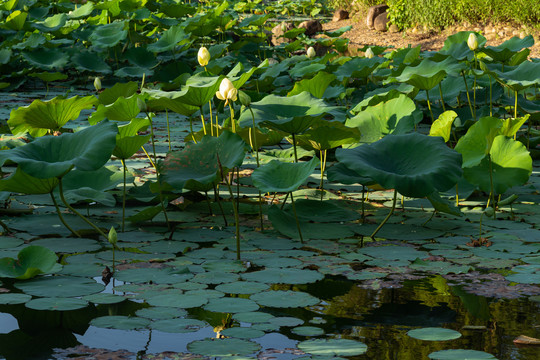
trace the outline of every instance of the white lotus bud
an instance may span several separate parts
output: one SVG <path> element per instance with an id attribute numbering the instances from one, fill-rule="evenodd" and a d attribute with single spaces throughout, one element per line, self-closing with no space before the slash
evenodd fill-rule
<path id="1" fill-rule="evenodd" d="M 365 53 L 365 57 L 369 59 L 373 58 L 374 56 L 375 58 L 375 55 L 372 49 L 370 48 L 368 48 Z"/>
<path id="2" fill-rule="evenodd" d="M 209 62 L 211 58 L 211 56 L 207 48 L 205 47 L 201 47 L 198 52 L 197 59 L 199 63 L 202 67 L 206 66 Z"/>
<path id="3" fill-rule="evenodd" d="M 470 33 L 467 43 L 469 48 L 473 51 L 477 49 L 478 47 L 478 41 L 477 37 L 474 33 Z"/>
<path id="4" fill-rule="evenodd" d="M 312 58 L 316 56 L 316 52 L 314 48 L 310 46 L 307 50 L 306 55 L 308 58 Z"/>
<path id="5" fill-rule="evenodd" d="M 101 81 L 99 77 L 95 77 L 94 82 L 93 84 L 97 92 L 98 91 L 102 89 L 102 86 Z"/>
<path id="6" fill-rule="evenodd" d="M 221 100 L 225 100 L 227 105 L 229 101 L 229 100 L 234 101 L 238 100 L 237 99 L 238 91 L 234 86 L 234 85 L 229 79 L 225 78 L 224 78 L 221 83 L 219 89 L 219 90 L 216 94 L 217 98 Z"/>

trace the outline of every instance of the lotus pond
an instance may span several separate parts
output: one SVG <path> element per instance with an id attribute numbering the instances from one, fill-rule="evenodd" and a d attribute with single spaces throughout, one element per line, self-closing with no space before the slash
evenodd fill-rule
<path id="1" fill-rule="evenodd" d="M 540 233 L 539 108 L 540 61 L 528 58 L 532 37 L 514 38 L 494 48 L 479 34 L 464 32 L 451 36 L 439 52 L 423 52 L 418 48 L 394 49 L 370 46 L 370 57 L 347 55 L 346 28 L 318 37 L 307 37 L 302 28 L 286 31 L 283 45 L 269 46 L 266 33 L 283 16 L 327 15 L 325 7 L 305 1 L 194 3 L 120 0 L 79 5 L 63 2 L 1 1 L 1 68 L 0 211 L 0 359 L 188 359 L 201 358 L 318 359 L 538 359 L 540 352 Z"/>

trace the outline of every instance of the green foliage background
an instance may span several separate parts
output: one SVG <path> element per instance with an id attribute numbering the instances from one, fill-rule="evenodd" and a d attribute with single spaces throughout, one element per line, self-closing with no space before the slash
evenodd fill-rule
<path id="1" fill-rule="evenodd" d="M 401 28 L 409 28 L 417 24 L 437 28 L 444 28 L 451 25 L 467 21 L 473 23 L 501 23 L 505 22 L 535 26 L 540 26 L 540 2 L 536 0 L 515 0 L 511 1 L 505 0 L 388 0 L 384 1 L 378 0 L 330 0 L 333 7 L 353 8 L 363 12 L 370 6 L 385 3 L 390 6 L 390 20 Z"/>

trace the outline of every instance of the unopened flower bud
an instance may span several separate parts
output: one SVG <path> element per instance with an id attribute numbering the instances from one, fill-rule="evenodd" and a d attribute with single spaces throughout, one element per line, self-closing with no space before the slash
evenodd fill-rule
<path id="1" fill-rule="evenodd" d="M 308 58 L 312 58 L 316 56 L 316 52 L 314 48 L 313 47 L 309 47 L 307 50 L 306 55 Z"/>
<path id="2" fill-rule="evenodd" d="M 365 57 L 369 59 L 373 58 L 374 56 L 375 58 L 375 55 L 372 49 L 370 48 L 368 48 L 365 53 Z"/>
<path id="3" fill-rule="evenodd" d="M 198 52 L 197 59 L 200 65 L 200 66 L 205 67 L 209 62 L 211 58 L 211 56 L 207 48 L 205 47 L 201 47 Z"/>
<path id="4" fill-rule="evenodd" d="M 478 47 L 478 41 L 477 37 L 474 33 L 470 33 L 467 43 L 469 48 L 473 51 L 477 49 Z"/>
<path id="5" fill-rule="evenodd" d="M 102 89 L 102 86 L 101 81 L 99 77 L 95 77 L 94 82 L 93 84 L 97 92 L 98 91 Z"/>

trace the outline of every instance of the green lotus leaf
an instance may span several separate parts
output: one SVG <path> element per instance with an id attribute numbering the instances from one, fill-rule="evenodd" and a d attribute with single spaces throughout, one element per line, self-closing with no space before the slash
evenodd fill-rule
<path id="1" fill-rule="evenodd" d="M 186 310 L 170 307 L 164 307 L 158 306 L 160 307 L 152 307 L 140 309 L 134 313 L 139 317 L 155 320 L 159 320 L 172 319 L 178 317 L 182 317 L 188 314 Z"/>
<path id="2" fill-rule="evenodd" d="M 249 327 L 232 327 L 221 331 L 221 334 L 227 337 L 245 339 L 252 339 L 259 338 L 265 335 L 264 331 L 259 330 Z"/>
<path id="3" fill-rule="evenodd" d="M 388 136 L 374 143 L 358 147 L 354 149 L 337 149 L 336 158 L 352 170 L 375 181 L 386 189 L 395 189 L 402 195 L 412 197 L 424 197 L 436 191 L 444 191 L 456 184 L 462 174 L 461 163 L 461 155 L 447 147 L 441 138 L 428 136 L 415 133 Z"/>
<path id="4" fill-rule="evenodd" d="M 430 341 L 444 341 L 453 340 L 461 337 L 462 335 L 457 331 L 451 329 L 441 328 L 437 328 L 429 327 L 427 328 L 414 329 L 407 332 L 407 335 L 413 338 L 421 340 Z"/>
<path id="5" fill-rule="evenodd" d="M 52 72 L 41 72 L 37 73 L 33 73 L 29 74 L 29 76 L 36 77 L 45 82 L 49 82 L 61 80 L 65 80 L 69 77 L 67 76 L 69 75 L 58 72 L 50 73 Z"/>
<path id="6" fill-rule="evenodd" d="M 428 58 L 424 59 L 421 63 L 416 66 L 406 66 L 399 76 L 395 77 L 396 80 L 400 82 L 404 82 L 414 86 L 422 90 L 430 90 L 438 84 L 445 78 L 447 74 L 459 74 L 461 70 L 468 68 L 465 64 L 459 63 L 451 57 L 450 57 L 440 62 L 436 62 Z"/>
<path id="7" fill-rule="evenodd" d="M 505 136 L 507 137 L 511 137 L 515 136 L 524 123 L 528 121 L 530 117 L 529 113 L 525 116 L 520 118 L 511 118 L 503 119 L 500 134 Z"/>
<path id="8" fill-rule="evenodd" d="M 171 333 L 183 333 L 194 332 L 198 331 L 202 328 L 207 326 L 208 324 L 203 321 L 195 319 L 174 318 L 172 319 L 166 319 L 155 321 L 150 324 L 150 329 L 157 330 L 162 332 Z"/>
<path id="9" fill-rule="evenodd" d="M 146 76 L 150 76 L 153 75 L 153 71 L 149 69 L 136 66 L 127 66 L 119 69 L 114 72 L 114 75 L 121 78 L 142 78 Z"/>
<path id="10" fill-rule="evenodd" d="M 316 271 L 291 268 L 266 268 L 266 269 L 243 274 L 242 279 L 249 281 L 253 281 L 271 284 L 304 284 L 313 283 L 324 278 L 324 275 Z"/>
<path id="11" fill-rule="evenodd" d="M 94 251 L 101 249 L 103 246 L 96 241 L 91 239 L 81 238 L 46 238 L 32 241 L 31 244 L 33 246 L 38 246 L 46 248 L 53 252 L 58 253 L 76 253 Z"/>
<path id="12" fill-rule="evenodd" d="M 159 53 L 169 51 L 174 51 L 177 46 L 183 46 L 189 43 L 189 33 L 185 33 L 185 29 L 181 24 L 172 26 L 167 30 L 162 33 L 160 38 L 156 42 L 151 44 L 147 46 L 147 49 L 155 53 Z"/>
<path id="13" fill-rule="evenodd" d="M 262 323 L 266 322 L 274 317 L 274 316 L 268 313 L 258 311 L 256 312 L 245 312 L 233 314 L 233 319 L 234 319 L 241 322 L 254 323 Z"/>
<path id="14" fill-rule="evenodd" d="M 436 211 L 438 211 L 458 216 L 461 216 L 462 214 L 459 208 L 452 202 L 445 198 L 441 197 L 437 191 L 433 193 L 426 196 Z"/>
<path id="15" fill-rule="evenodd" d="M 187 345 L 187 349 L 192 353 L 212 357 L 222 357 L 240 355 L 246 355 L 257 352 L 261 347 L 259 344 L 251 341 L 241 339 L 229 338 L 225 338 L 221 339 L 209 339 L 193 341 Z"/>
<path id="16" fill-rule="evenodd" d="M 48 130 L 58 130 L 64 126 L 67 122 L 78 118 L 82 110 L 92 108 L 96 101 L 95 96 L 89 96 L 83 97 L 75 96 L 67 99 L 56 97 L 47 101 L 35 100 L 28 106 L 21 107 L 11 111 L 8 123 L 14 134 L 20 134 L 27 131 L 34 137 L 41 136 L 47 133 Z"/>
<path id="17" fill-rule="evenodd" d="M 361 184 L 367 186 L 375 184 L 375 183 L 372 179 L 360 175 L 356 172 L 347 167 L 344 163 L 339 162 L 330 167 L 327 171 L 327 177 L 329 181 L 344 184 Z"/>
<path id="18" fill-rule="evenodd" d="M 22 279 L 28 279 L 40 274 L 50 272 L 54 267 L 57 262 L 57 256 L 53 251 L 41 246 L 34 245 L 26 247 L 19 251 L 17 259 L 5 258 L 0 259 L 0 277 L 4 277 Z"/>
<path id="19" fill-rule="evenodd" d="M 60 13 L 49 17 L 42 21 L 38 22 L 33 22 L 31 25 L 41 32 L 45 33 L 48 32 L 54 32 L 59 30 L 65 25 L 68 18 L 66 14 Z"/>
<path id="20" fill-rule="evenodd" d="M 540 84 L 540 62 L 524 61 L 515 68 L 506 72 L 496 70 L 492 70 L 491 73 L 494 74 L 497 80 L 514 91 L 520 91 L 529 87 Z"/>
<path id="21" fill-rule="evenodd" d="M 172 18 L 181 18 L 187 15 L 192 15 L 196 12 L 196 8 L 189 5 L 191 4 L 175 3 L 165 3 L 160 5 L 160 9 L 163 13 Z"/>
<path id="22" fill-rule="evenodd" d="M 145 297 L 148 303 L 153 306 L 157 306 L 174 307 L 183 309 L 200 307 L 204 305 L 208 302 L 208 297 L 196 294 L 181 294 L 180 290 L 176 290 L 178 293 L 162 293 L 155 295 Z"/>
<path id="23" fill-rule="evenodd" d="M 42 297 L 72 297 L 83 296 L 98 293 L 104 290 L 105 287 L 94 280 L 73 276 L 55 276 L 53 277 L 47 277 L 15 283 L 15 287 L 30 295 Z"/>
<path id="24" fill-rule="evenodd" d="M 23 11 L 17 10 L 16 10 L 9 14 L 6 19 L 5 18 L 5 23 L 4 23 L 6 27 L 12 30 L 18 31 L 22 30 L 25 24 L 28 13 Z"/>
<path id="25" fill-rule="evenodd" d="M 254 294 L 268 289 L 269 285 L 264 283 L 247 281 L 237 281 L 223 284 L 216 286 L 216 290 L 220 291 L 224 293 L 233 294 Z"/>
<path id="26" fill-rule="evenodd" d="M 104 105 L 109 105 L 114 103 L 117 99 L 121 97 L 128 98 L 135 94 L 139 87 L 137 82 L 132 81 L 127 83 L 116 83 L 113 87 L 103 90 L 99 95 L 99 102 Z"/>
<path id="27" fill-rule="evenodd" d="M 359 129 L 362 143 L 372 143 L 380 139 L 389 134 L 403 134 L 414 130 L 416 124 L 412 113 L 417 109 L 414 103 L 407 95 L 401 94 L 398 97 L 373 106 L 368 106 L 354 117 L 347 120 L 344 124 L 349 127 L 355 127 Z"/>
<path id="28" fill-rule="evenodd" d="M 137 95 L 133 95 L 127 98 L 122 96 L 117 98 L 113 104 L 104 105 L 100 104 L 96 110 L 89 119 L 89 123 L 93 125 L 106 118 L 110 120 L 127 122 L 133 120 L 141 112 L 138 103 L 142 99 Z"/>
<path id="29" fill-rule="evenodd" d="M 242 164 L 245 154 L 244 150 L 245 144 L 243 140 L 237 135 L 228 131 L 223 131 L 219 137 L 206 136 L 198 143 L 188 143 L 182 151 L 169 153 L 163 162 L 161 171 L 163 176 L 163 180 L 179 190 L 184 187 L 188 188 L 197 184 L 210 184 L 220 178 L 220 172 L 219 163 L 223 168 L 224 172 Z"/>
<path id="30" fill-rule="evenodd" d="M 227 75 L 227 78 L 234 84 L 235 88 L 240 89 L 251 77 L 256 71 L 268 66 L 268 59 L 263 60 L 257 67 L 253 67 L 248 71 L 243 73 L 239 76 L 237 76 L 244 68 L 243 64 L 239 62 Z M 192 82 L 189 79 L 187 83 L 188 85 Z"/>
<path id="31" fill-rule="evenodd" d="M 309 294 L 298 291 L 284 291 L 278 290 L 276 291 L 267 291 L 252 295 L 250 299 L 262 306 L 281 308 L 295 308 L 311 306 L 318 304 L 320 300 Z"/>
<path id="32" fill-rule="evenodd" d="M 300 135 L 296 136 L 299 145 L 308 150 L 328 150 L 347 144 L 357 143 L 360 139 L 360 131 L 356 128 L 349 127 L 338 121 L 330 122 L 322 121 L 320 123 Z"/>
<path id="33" fill-rule="evenodd" d="M 12 55 L 12 51 L 9 49 L 0 49 L 0 64 L 5 64 L 9 63 L 10 60 Z"/>
<path id="34" fill-rule="evenodd" d="M 497 358 L 491 354 L 481 351 L 474 350 L 456 349 L 451 349 L 449 350 L 442 350 L 433 352 L 428 355 L 429 359 L 436 360 L 461 360 L 465 359 L 470 360 L 497 360 Z"/>
<path id="35" fill-rule="evenodd" d="M 386 60 L 381 57 L 374 57 L 370 59 L 363 57 L 357 57 L 350 60 L 339 66 L 339 68 L 334 73 L 336 77 L 340 82 L 347 78 L 366 78 L 381 64 Z"/>
<path id="36" fill-rule="evenodd" d="M 98 169 L 108 161 L 115 146 L 117 130 L 116 124 L 108 122 L 103 122 L 99 124 L 74 133 L 65 133 L 59 136 L 49 136 L 39 138 L 24 146 L 2 152 L 3 158 L 8 159 L 18 164 L 23 171 L 32 176 L 42 179 L 63 176 L 73 168 L 84 171 L 92 171 Z"/>
<path id="37" fill-rule="evenodd" d="M 367 107 L 376 105 L 398 97 L 402 94 L 408 95 L 407 96 L 412 99 L 415 99 L 419 91 L 418 89 L 411 85 L 403 83 L 398 85 L 394 84 L 388 85 L 384 87 L 379 87 L 365 94 L 363 100 L 350 110 L 351 114 L 355 115 L 362 111 Z"/>
<path id="38" fill-rule="evenodd" d="M 120 271 L 114 276 L 119 280 L 132 283 L 141 283 L 164 284 L 170 284 L 179 283 L 185 280 L 187 277 L 191 279 L 192 275 L 187 268 L 177 270 L 170 268 L 155 269 L 149 268 L 151 269 L 128 269 Z"/>
<path id="39" fill-rule="evenodd" d="M 6 293 L 4 294 L 0 294 L 0 304 L 3 305 L 10 305 L 23 304 L 27 302 L 32 299 L 32 296 L 26 294 L 18 293 Z"/>
<path id="40" fill-rule="evenodd" d="M 483 117 L 469 128 L 466 134 L 460 138 L 455 148 L 455 150 L 463 155 L 463 167 L 471 167 L 477 165 L 489 152 L 493 142 L 493 139 L 499 134 L 502 123 L 500 119 L 491 117 Z"/>
<path id="41" fill-rule="evenodd" d="M 450 55 L 455 59 L 460 61 L 466 59 L 471 60 L 475 54 L 469 49 L 467 42 L 470 34 L 474 33 L 477 38 L 478 42 L 478 47 L 481 48 L 485 45 L 486 41 L 487 41 L 485 37 L 480 34 L 476 33 L 472 31 L 462 31 L 447 37 L 444 43 L 443 47 L 440 51 L 441 54 L 446 55 Z"/>
<path id="42" fill-rule="evenodd" d="M 109 65 L 99 56 L 96 53 L 87 51 L 82 51 L 76 53 L 71 59 L 75 68 L 81 71 L 88 71 L 96 73 L 106 74 L 111 73 L 111 69 Z"/>
<path id="43" fill-rule="evenodd" d="M 141 68 L 147 69 L 154 68 L 158 62 L 154 54 L 144 47 L 134 47 L 127 50 L 124 56 L 131 64 Z"/>
<path id="44" fill-rule="evenodd" d="M 150 320 L 138 317 L 132 317 L 126 316 L 114 315 L 112 316 L 103 316 L 92 319 L 89 325 L 95 326 L 101 328 L 107 328 L 123 330 L 137 330 L 146 328 L 150 324 Z"/>
<path id="45" fill-rule="evenodd" d="M 117 304 L 127 299 L 123 296 L 117 294 L 103 293 L 97 293 L 99 294 L 95 294 L 84 296 L 82 299 L 86 301 L 91 302 L 95 304 L 102 304 L 106 305 L 113 304 Z"/>
<path id="46" fill-rule="evenodd" d="M 263 125 L 270 128 L 286 132 L 292 134 L 297 134 L 301 133 L 311 126 L 315 121 L 321 118 L 326 114 L 332 114 L 337 108 L 326 105 L 324 101 L 313 97 L 308 92 L 304 92 L 300 94 L 288 97 L 282 97 L 274 95 L 269 95 L 265 97 L 260 101 L 252 103 L 250 107 L 253 111 L 257 125 Z M 252 116 L 250 111 L 246 109 L 240 114 L 239 123 L 242 127 L 252 127 Z"/>
<path id="47" fill-rule="evenodd" d="M 84 300 L 75 298 L 48 297 L 43 297 L 41 298 L 37 298 L 29 301 L 24 305 L 28 308 L 35 310 L 60 311 L 68 311 L 80 309 L 84 308 L 88 306 L 88 302 Z"/>
<path id="48" fill-rule="evenodd" d="M 299 349 L 309 354 L 325 356 L 354 356 L 364 354 L 367 350 L 367 345 L 358 341 L 347 339 L 314 339 L 301 342 L 297 345 Z"/>
<path id="49" fill-rule="evenodd" d="M 313 172 L 318 162 L 316 158 L 313 158 L 310 162 L 290 163 L 285 163 L 277 160 L 273 160 L 266 164 L 254 170 L 251 176 L 254 185 L 262 192 L 289 192 L 295 190 L 306 181 Z"/>
<path id="50" fill-rule="evenodd" d="M 513 37 L 510 39 L 497 46 L 486 46 L 480 50 L 487 55 L 496 62 L 505 63 L 513 57 L 517 53 L 521 51 L 522 49 L 530 47 L 534 45 L 534 39 L 532 35 L 529 35 L 521 39 L 522 38 L 517 37 Z"/>
<path id="51" fill-rule="evenodd" d="M 429 136 L 439 136 L 443 138 L 446 143 L 450 138 L 451 133 L 452 125 L 457 115 L 454 111 L 450 110 L 441 114 L 438 119 L 433 122 L 430 129 Z"/>
<path id="52" fill-rule="evenodd" d="M 99 48 L 110 48 L 115 46 L 122 41 L 126 39 L 128 32 L 126 28 L 126 21 L 115 21 L 108 24 L 103 24 L 96 27 L 93 31 L 89 38 L 93 45 Z"/>
<path id="53" fill-rule="evenodd" d="M 68 54 L 58 49 L 52 49 L 43 48 L 30 52 L 23 52 L 22 55 L 25 60 L 33 66 L 41 69 L 50 70 L 62 68 L 68 63 L 69 59 Z"/>
<path id="54" fill-rule="evenodd" d="M 499 135 L 494 138 L 489 154 L 491 161 L 493 187 L 495 194 L 502 194 L 509 188 L 515 186 L 522 185 L 527 182 L 532 172 L 532 159 L 525 146 L 520 142 L 504 136 L 505 135 Z M 490 166 L 488 157 L 486 155 L 480 163 L 472 167 L 464 167 L 464 176 L 470 183 L 478 185 L 480 189 L 488 193 L 491 191 Z"/>
<path id="55" fill-rule="evenodd" d="M 314 336 L 319 336 L 324 334 L 324 330 L 322 328 L 311 326 L 299 326 L 292 329 L 291 330 L 292 333 L 296 334 L 296 335 L 309 337 Z"/>
<path id="56" fill-rule="evenodd" d="M 68 16 L 69 19 L 78 19 L 86 17 L 90 15 L 94 9 L 95 4 L 91 2 L 86 3 L 86 4 L 79 6 L 69 13 Z"/>
<path id="57" fill-rule="evenodd" d="M 211 299 L 204 307 L 205 310 L 214 312 L 231 313 L 235 313 L 255 311 L 259 309 L 259 305 L 252 300 L 243 298 L 222 297 L 222 298 Z"/>
<path id="58" fill-rule="evenodd" d="M 60 181 L 55 177 L 42 179 L 34 177 L 25 173 L 19 166 L 14 173 L 8 177 L 0 180 L 0 191 L 6 191 L 14 193 L 33 194 L 47 194 L 54 190 Z"/>

